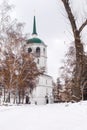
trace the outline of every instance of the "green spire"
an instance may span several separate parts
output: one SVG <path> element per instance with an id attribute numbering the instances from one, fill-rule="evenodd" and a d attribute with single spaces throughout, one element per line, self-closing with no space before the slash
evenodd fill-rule
<path id="1" fill-rule="evenodd" d="M 34 17 L 33 28 L 33 33 L 31 33 L 37 35 L 36 28 L 36 20 L 34 15 Z"/>

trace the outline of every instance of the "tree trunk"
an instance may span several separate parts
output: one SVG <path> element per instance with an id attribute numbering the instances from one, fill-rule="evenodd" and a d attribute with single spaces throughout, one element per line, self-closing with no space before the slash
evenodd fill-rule
<path id="1" fill-rule="evenodd" d="M 79 101 L 82 99 L 81 85 L 82 75 L 83 71 L 84 59 L 84 55 L 83 44 L 81 43 L 79 31 L 76 31 L 75 36 L 75 41 L 76 55 L 76 68 L 75 81 L 75 86 L 73 91 L 74 99 L 74 100 Z"/>
<path id="2" fill-rule="evenodd" d="M 21 100 L 21 94 L 19 89 L 19 105 Z"/>
<path id="3" fill-rule="evenodd" d="M 10 91 L 8 97 L 8 101 L 10 104 Z"/>
<path id="4" fill-rule="evenodd" d="M 61 0 L 65 8 L 68 18 L 70 22 L 74 38 L 76 53 L 76 67 L 75 82 L 75 87 L 73 87 L 73 91 L 74 99 L 76 99 L 76 101 L 80 101 L 82 99 L 81 86 L 82 75 L 84 67 L 84 61 L 85 63 L 84 58 L 84 52 L 83 45 L 81 41 L 80 35 L 82 31 L 87 24 L 87 19 L 83 22 L 81 26 L 78 28 L 75 17 L 74 15 L 70 4 L 70 0 Z"/>
<path id="5" fill-rule="evenodd" d="M 24 104 L 24 90 L 22 90 L 22 104 Z"/>
<path id="6" fill-rule="evenodd" d="M 4 88 L 4 103 L 6 99 L 5 96 L 5 86 Z"/>

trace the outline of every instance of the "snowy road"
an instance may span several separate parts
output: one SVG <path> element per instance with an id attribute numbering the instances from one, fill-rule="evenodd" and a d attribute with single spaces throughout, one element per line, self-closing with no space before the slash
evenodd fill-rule
<path id="1" fill-rule="evenodd" d="M 40 106 L 29 105 L 21 106 L 16 106 L 4 107 L 0 107 L 0 130 L 87 130 L 87 124 L 86 126 L 87 120 L 87 102 L 83 102 L 85 103 L 71 104 L 56 104 Z"/>

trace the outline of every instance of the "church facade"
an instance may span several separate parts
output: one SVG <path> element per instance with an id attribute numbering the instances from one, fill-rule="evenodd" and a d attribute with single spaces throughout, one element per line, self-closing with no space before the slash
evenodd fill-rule
<path id="1" fill-rule="evenodd" d="M 36 88 L 33 91 L 32 95 L 30 95 L 30 102 L 36 104 L 41 104 L 52 103 L 53 101 L 53 93 L 52 95 L 53 87 L 53 80 L 51 76 L 49 74 L 48 76 L 47 69 L 47 46 L 38 36 L 36 29 L 36 19 L 34 15 L 33 30 L 33 32 L 30 39 L 27 40 L 26 51 L 27 49 L 28 53 L 30 53 L 34 54 L 35 58 L 35 61 L 38 67 L 38 68 L 42 69 L 40 68 L 44 68 L 44 74 L 39 76 Z"/>

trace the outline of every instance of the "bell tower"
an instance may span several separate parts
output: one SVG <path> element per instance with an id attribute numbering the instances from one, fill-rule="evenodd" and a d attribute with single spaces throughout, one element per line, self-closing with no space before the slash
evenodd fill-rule
<path id="1" fill-rule="evenodd" d="M 35 61 L 37 65 L 37 67 L 44 70 L 44 73 L 38 77 L 38 82 L 36 84 L 37 87 L 33 90 L 31 98 L 30 97 L 31 103 L 40 104 L 45 104 L 49 102 L 50 104 L 52 101 L 52 94 L 53 80 L 51 76 L 49 74 L 48 76 L 47 69 L 47 46 L 39 37 L 37 31 L 36 21 L 36 17 L 34 15 L 33 24 L 33 32 L 32 30 L 31 39 L 30 37 L 27 41 L 26 50 L 28 53 L 32 53 L 35 57 Z"/>
<path id="2" fill-rule="evenodd" d="M 36 25 L 36 18 L 34 15 L 33 24 L 33 31 L 30 39 L 27 41 L 28 47 L 27 49 L 28 53 L 33 53 L 35 57 L 35 60 L 39 69 L 40 67 L 42 69 L 43 68 L 45 73 L 47 73 L 47 47 L 45 43 L 38 37 L 37 31 L 36 28 L 37 30 Z"/>

